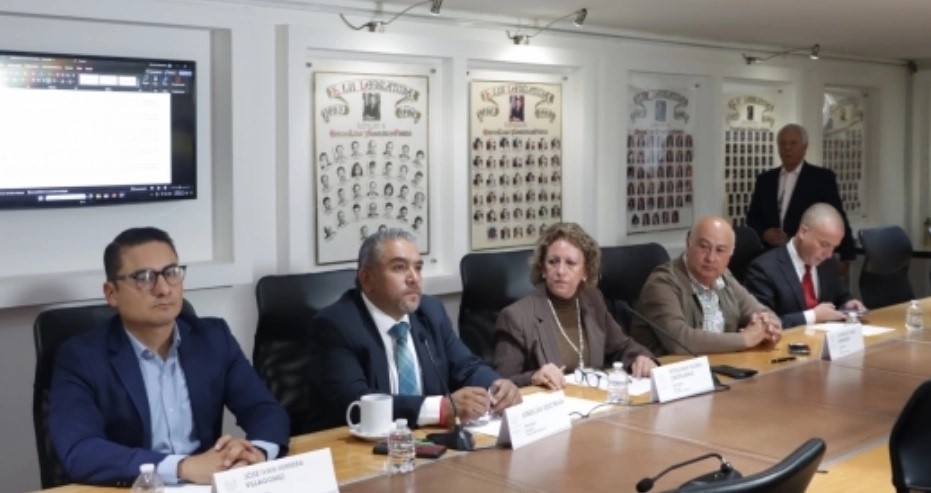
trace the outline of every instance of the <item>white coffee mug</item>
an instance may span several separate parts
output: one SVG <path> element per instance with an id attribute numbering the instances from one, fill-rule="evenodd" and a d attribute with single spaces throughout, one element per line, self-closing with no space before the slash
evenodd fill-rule
<path id="1" fill-rule="evenodd" d="M 385 435 L 389 432 L 392 422 L 393 408 L 391 396 L 386 394 L 368 394 L 363 396 L 358 400 L 352 402 L 348 407 L 346 413 L 346 418 L 348 426 L 354 431 L 359 434 L 367 436 L 380 436 Z M 359 423 L 353 423 L 351 417 L 352 410 L 357 405 L 360 409 L 360 419 Z"/>

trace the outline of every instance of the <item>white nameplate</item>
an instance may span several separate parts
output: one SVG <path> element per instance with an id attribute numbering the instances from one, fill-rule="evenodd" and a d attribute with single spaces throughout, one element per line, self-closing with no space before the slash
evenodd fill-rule
<path id="1" fill-rule="evenodd" d="M 821 358 L 825 360 L 831 360 L 839 358 L 864 350 L 864 340 L 860 325 L 851 325 L 851 326 L 825 333 L 825 338 L 822 347 Z"/>
<path id="2" fill-rule="evenodd" d="M 339 491 L 336 479 L 331 452 L 329 448 L 309 452 L 221 472 L 214 474 L 212 491 L 219 493 L 287 493 L 300 491 L 302 493 L 333 493 Z"/>
<path id="3" fill-rule="evenodd" d="M 651 377 L 654 400 L 662 403 L 695 395 L 709 392 L 714 390 L 714 385 L 707 356 L 703 356 L 656 367 L 651 370 Z"/>
<path id="4" fill-rule="evenodd" d="M 506 409 L 501 423 L 501 427 L 498 437 L 497 444 L 503 446 L 508 445 L 516 449 L 570 428 L 571 424 L 563 391 L 551 393 L 539 393 L 526 396 L 521 404 Z"/>

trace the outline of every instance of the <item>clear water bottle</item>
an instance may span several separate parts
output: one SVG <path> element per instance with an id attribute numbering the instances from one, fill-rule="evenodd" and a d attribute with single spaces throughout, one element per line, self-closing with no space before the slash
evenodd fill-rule
<path id="1" fill-rule="evenodd" d="M 910 330 L 920 330 L 924 329 L 924 321 L 923 312 L 917 300 L 912 300 L 906 314 L 906 328 Z"/>
<path id="2" fill-rule="evenodd" d="M 155 465 L 150 463 L 140 465 L 140 473 L 134 482 L 132 488 L 132 493 L 164 493 L 165 486 L 161 478 L 155 472 Z"/>
<path id="3" fill-rule="evenodd" d="M 396 419 L 394 428 L 388 437 L 388 449 L 389 453 L 388 464 L 388 472 L 391 474 L 400 474 L 412 472 L 415 464 L 415 448 L 414 439 L 411 430 L 408 428 L 406 419 Z"/>
<path id="4" fill-rule="evenodd" d="M 613 362 L 613 368 L 608 375 L 607 382 L 607 403 L 614 404 L 626 405 L 629 403 L 628 388 L 628 376 L 624 370 L 622 362 Z"/>

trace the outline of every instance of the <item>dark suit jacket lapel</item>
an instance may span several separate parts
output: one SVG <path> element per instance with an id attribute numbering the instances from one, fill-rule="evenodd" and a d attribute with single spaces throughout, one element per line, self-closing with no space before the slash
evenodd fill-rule
<path id="1" fill-rule="evenodd" d="M 562 337 L 559 333 L 558 327 L 546 295 L 545 285 L 541 285 L 536 288 L 532 295 L 532 314 L 534 321 L 533 331 L 539 344 L 539 350 L 545 359 L 540 365 L 548 362 L 560 367 L 565 364 L 559 349 L 558 337 Z"/>
<path id="2" fill-rule="evenodd" d="M 203 377 L 208 375 L 207 362 L 204 358 L 205 350 L 200 347 L 204 342 L 199 328 L 193 327 L 185 321 L 180 319 L 176 320 L 181 339 L 178 351 L 180 364 L 184 374 L 190 402 L 194 428 L 202 447 L 206 448 L 211 446 L 214 439 L 207 431 L 214 416 L 204 396 L 222 394 L 224 389 L 211 389 L 209 379 Z"/>
<path id="3" fill-rule="evenodd" d="M 433 337 L 419 311 L 409 315 L 411 327 L 410 335 L 413 339 L 417 354 L 422 384 L 421 394 L 426 395 L 441 395 L 445 393 L 439 379 L 440 373 L 448 380 L 448 373 L 445 367 L 446 359 L 439 355 L 438 343 Z M 430 347 L 429 352 L 421 340 L 425 336 Z M 387 375 L 387 357 L 381 356 L 385 363 L 384 375 Z M 433 368 L 434 363 L 438 368 Z"/>
<path id="4" fill-rule="evenodd" d="M 796 271 L 788 251 L 788 247 L 785 246 L 780 249 L 780 253 L 777 258 L 779 264 L 777 269 L 783 276 L 784 280 L 793 294 L 797 306 L 799 311 L 806 309 L 802 287 Z"/>
<path id="5" fill-rule="evenodd" d="M 829 271 L 838 269 L 830 259 L 823 262 L 817 267 L 818 277 L 818 297 L 819 301 L 826 301 L 834 303 L 839 294 L 833 291 L 834 284 L 829 282 L 834 274 Z"/>
<path id="6" fill-rule="evenodd" d="M 818 185 L 813 183 L 810 176 L 812 165 L 803 160 L 799 173 L 792 195 L 788 204 L 788 208 L 785 217 L 792 218 L 800 218 L 804 212 L 803 208 L 807 208 L 806 201 L 801 200 L 801 197 L 809 197 L 814 193 L 808 190 Z M 783 230 L 787 231 L 791 228 L 797 231 L 799 224 L 784 224 Z"/>
<path id="7" fill-rule="evenodd" d="M 775 168 L 763 174 L 764 179 L 760 181 L 761 191 L 761 198 L 765 203 L 762 208 L 767 223 L 775 226 L 779 226 L 779 209 L 780 205 L 778 195 L 780 168 Z"/>
<path id="8" fill-rule="evenodd" d="M 108 339 L 111 366 L 129 395 L 142 424 L 143 442 L 145 448 L 151 448 L 151 420 L 148 402 L 143 379 L 138 360 L 127 335 L 124 330 L 120 317 L 116 315 L 111 322 Z"/>
<path id="9" fill-rule="evenodd" d="M 360 320 L 364 332 L 363 337 L 369 338 L 374 345 L 380 350 L 371 351 L 371 361 L 373 366 L 371 374 L 373 381 L 373 387 L 380 392 L 390 394 L 391 390 L 388 367 L 387 355 L 383 340 L 367 307 L 362 297 L 360 289 L 353 290 L 352 300 L 357 306 L 356 312 L 361 316 Z M 362 340 L 362 345 L 371 345 L 366 342 Z"/>

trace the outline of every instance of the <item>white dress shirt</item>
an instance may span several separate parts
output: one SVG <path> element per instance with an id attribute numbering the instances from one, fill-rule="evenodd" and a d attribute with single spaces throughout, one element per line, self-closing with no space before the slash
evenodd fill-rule
<path id="1" fill-rule="evenodd" d="M 382 338 L 386 352 L 391 392 L 392 396 L 398 394 L 398 372 L 395 360 L 394 339 L 389 332 L 392 327 L 399 322 L 406 322 L 411 326 L 406 343 L 414 362 L 419 388 L 423 389 L 423 382 L 422 373 L 413 337 L 413 329 L 408 313 L 397 321 L 376 306 L 362 293 L 363 300 Z M 431 425 L 439 423 L 441 408 L 443 396 L 426 396 L 419 413 L 417 425 L 422 426 Z"/>
<path id="2" fill-rule="evenodd" d="M 791 172 L 786 171 L 785 166 L 780 169 L 780 177 L 777 197 L 779 202 L 780 225 L 784 224 L 784 218 L 801 170 L 804 164 L 804 160 Z"/>

